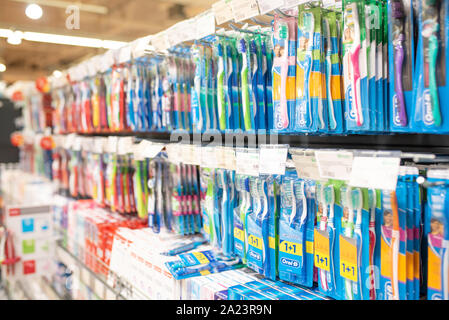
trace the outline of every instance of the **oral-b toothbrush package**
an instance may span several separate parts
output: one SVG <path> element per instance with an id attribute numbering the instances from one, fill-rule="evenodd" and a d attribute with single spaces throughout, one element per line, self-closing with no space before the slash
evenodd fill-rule
<path id="1" fill-rule="evenodd" d="M 209 250 L 207 251 L 196 251 L 179 255 L 179 260 L 173 261 L 165 262 L 166 267 L 176 280 L 184 279 L 192 277 L 207 275 L 213 273 L 218 273 L 224 271 L 243 267 L 239 258 L 226 258 L 220 256 Z"/>
<path id="2" fill-rule="evenodd" d="M 449 300 L 449 283 L 448 279 L 449 275 L 449 217 L 447 208 L 448 204 L 448 180 L 449 176 L 447 170 L 441 169 L 432 169 L 427 172 L 428 181 L 430 185 L 427 189 L 427 202 L 425 208 L 425 222 L 424 237 L 427 238 L 427 248 L 424 249 L 427 251 L 427 274 L 423 276 L 427 277 L 427 300 Z"/>
<path id="3" fill-rule="evenodd" d="M 272 74 L 273 106 L 273 132 L 280 133 L 292 132 L 294 129 L 294 125 L 296 102 L 295 82 L 296 78 L 296 61 L 297 27 L 297 19 L 294 17 L 284 18 L 276 15 L 274 20 L 272 41 L 274 50 Z"/>
<path id="4" fill-rule="evenodd" d="M 278 273 L 278 264 L 279 222 L 279 216 L 280 194 L 279 186 L 277 182 L 278 180 L 276 176 L 267 176 L 266 179 L 267 189 L 269 221 L 268 222 L 268 242 L 269 246 L 268 265 L 264 272 L 264 276 L 272 280 L 276 280 Z"/>
<path id="5" fill-rule="evenodd" d="M 246 256 L 247 258 L 247 266 L 261 274 L 268 276 L 271 270 L 270 265 L 273 260 L 269 255 L 273 252 L 270 249 L 269 229 L 270 217 L 267 181 L 265 179 L 251 178 L 250 181 L 250 192 L 253 199 L 254 207 L 253 211 L 247 216 L 247 222 L 246 226 L 248 243 Z M 270 213 L 275 215 L 275 212 Z"/>
<path id="6" fill-rule="evenodd" d="M 371 127 L 368 105 L 367 68 L 366 50 L 364 14 L 364 8 L 363 1 L 353 0 L 343 2 L 343 29 L 342 33 L 343 39 L 343 68 L 345 101 L 345 120 L 347 130 L 352 132 L 369 131 Z"/>
<path id="7" fill-rule="evenodd" d="M 322 96 L 322 78 L 321 62 L 322 58 L 321 51 L 321 8 L 307 8 L 301 5 L 298 16 L 298 31 L 296 79 L 296 109 L 294 127 L 296 132 L 308 132 L 327 131 L 327 110 L 324 108 Z"/>
<path id="8" fill-rule="evenodd" d="M 341 298 L 352 300 L 369 300 L 369 292 L 370 272 L 369 263 L 370 259 L 369 212 L 368 190 L 354 187 L 342 186 L 340 189 L 341 205 L 343 209 L 343 213 L 341 221 L 341 232 L 339 236 L 340 261 L 339 270 L 341 278 L 339 280 L 343 288 Z"/>
<path id="9" fill-rule="evenodd" d="M 234 217 L 233 221 L 234 225 L 233 229 L 234 243 L 234 254 L 242 258 L 243 263 L 247 263 L 246 252 L 247 242 L 246 225 L 247 217 L 252 211 L 252 202 L 250 192 L 249 181 L 249 177 L 241 174 L 237 174 L 235 178 L 235 187 L 238 194 L 238 206 L 234 208 Z"/>
<path id="10" fill-rule="evenodd" d="M 341 64 L 339 58 L 339 42 L 337 26 L 337 16 L 336 12 L 331 11 L 323 13 L 323 27 L 322 31 L 323 35 L 324 61 L 323 72 L 325 76 L 325 81 L 323 82 L 324 90 L 322 95 L 327 105 L 328 123 L 328 127 L 329 133 L 342 134 L 344 131 L 344 111 L 343 113 L 344 99 L 342 93 L 342 85 Z"/>
<path id="11" fill-rule="evenodd" d="M 448 1 L 424 1 L 419 1 L 418 26 L 418 43 L 416 57 L 416 69 L 413 81 L 414 85 L 413 89 L 414 95 L 412 102 L 414 108 L 412 112 L 413 116 L 412 123 L 414 131 L 425 133 L 445 133 L 449 132 L 448 109 L 442 107 L 443 101 L 447 100 L 449 89 L 447 73 L 445 70 L 449 62 L 448 57 L 446 53 L 449 39 L 446 29 L 447 25 L 449 5 Z"/>
<path id="12" fill-rule="evenodd" d="M 412 1 L 406 0 L 390 0 L 388 3 L 388 37 L 389 48 L 388 46 L 389 57 L 388 62 L 390 67 L 389 70 L 389 104 L 390 108 L 389 117 L 390 130 L 393 132 L 410 132 L 412 129 L 412 116 L 413 80 L 415 55 L 414 36 L 414 25 Z"/>
<path id="13" fill-rule="evenodd" d="M 315 215 L 314 194 L 314 181 L 297 179 L 296 172 L 288 171 L 282 178 L 281 191 L 281 197 L 279 224 L 279 279 L 310 287 L 313 285 L 313 235 Z"/>

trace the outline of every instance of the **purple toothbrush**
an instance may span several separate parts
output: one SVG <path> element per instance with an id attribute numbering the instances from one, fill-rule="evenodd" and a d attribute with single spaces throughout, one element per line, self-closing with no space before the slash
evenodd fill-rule
<path id="1" fill-rule="evenodd" d="M 405 53 L 403 44 L 405 39 L 404 30 L 404 19 L 405 17 L 403 3 L 400 1 L 393 1 L 391 5 L 392 5 L 393 28 L 394 63 L 395 73 L 395 89 L 397 101 L 397 105 L 393 107 L 393 120 L 395 124 L 403 127 L 407 125 L 407 120 L 402 81 L 402 71 Z"/>

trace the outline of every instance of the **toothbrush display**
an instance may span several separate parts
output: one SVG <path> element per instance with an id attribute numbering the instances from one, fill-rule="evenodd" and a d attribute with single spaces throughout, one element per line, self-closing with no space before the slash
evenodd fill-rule
<path id="1" fill-rule="evenodd" d="M 399 256 L 399 217 L 397 200 L 395 191 L 390 193 L 391 201 L 391 206 L 393 217 L 393 224 L 390 253 L 392 266 L 391 276 L 392 290 L 392 300 L 399 300 L 398 274 Z"/>

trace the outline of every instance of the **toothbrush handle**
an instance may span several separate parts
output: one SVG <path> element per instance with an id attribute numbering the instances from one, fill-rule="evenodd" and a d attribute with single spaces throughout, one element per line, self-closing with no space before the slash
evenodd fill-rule
<path id="1" fill-rule="evenodd" d="M 337 126 L 335 116 L 333 102 L 332 93 L 332 89 L 331 85 L 332 85 L 331 77 L 332 65 L 330 56 L 326 56 L 326 61 L 327 67 L 326 65 L 327 77 L 327 95 L 328 103 L 330 127 L 333 130 L 335 130 Z"/>
<path id="2" fill-rule="evenodd" d="M 391 256 L 392 271 L 392 275 L 391 279 L 392 287 L 393 300 L 399 300 L 398 279 L 398 272 L 399 238 L 399 224 L 398 209 L 397 198 L 394 190 L 391 194 L 391 206 L 393 214 L 393 226 L 391 244 L 390 252 Z"/>
<path id="3" fill-rule="evenodd" d="M 287 94 L 286 92 L 287 88 L 288 66 L 288 54 L 289 53 L 285 52 L 286 58 L 282 59 L 284 60 L 281 67 L 281 86 L 280 105 L 282 121 L 281 121 L 283 129 L 287 128 L 289 123 L 288 117 L 287 104 Z"/>
<path id="4" fill-rule="evenodd" d="M 356 116 L 357 126 L 362 126 L 363 122 L 363 115 L 362 113 L 359 98 L 360 100 L 360 70 L 359 59 L 360 45 L 359 45 L 350 56 L 351 62 L 353 69 L 353 75 L 352 73 L 353 81 L 353 89 L 352 87 L 353 93 L 353 99 L 355 104 L 356 112 Z"/>
<path id="5" fill-rule="evenodd" d="M 376 241 L 375 226 L 374 222 L 370 222 L 369 229 L 369 255 L 370 261 L 369 259 L 370 269 L 370 277 L 371 285 L 369 293 L 370 297 L 370 300 L 375 300 L 376 298 L 375 283 L 374 264 L 374 250 Z"/>
<path id="6" fill-rule="evenodd" d="M 402 71 L 403 67 L 404 55 L 405 55 L 403 45 L 400 39 L 395 47 L 395 54 L 394 58 L 395 70 L 395 88 L 398 106 L 397 105 L 397 110 L 398 114 L 397 114 L 400 126 L 407 126 L 407 118 L 406 114 L 404 97 L 402 79 Z M 400 37 L 403 38 L 403 36 L 401 33 Z"/>
<path id="7" fill-rule="evenodd" d="M 438 40 L 436 35 L 432 35 L 429 39 L 429 86 L 431 98 L 432 106 L 432 112 L 435 126 L 441 126 L 441 116 L 438 97 L 436 78 L 436 67 L 438 52 Z"/>

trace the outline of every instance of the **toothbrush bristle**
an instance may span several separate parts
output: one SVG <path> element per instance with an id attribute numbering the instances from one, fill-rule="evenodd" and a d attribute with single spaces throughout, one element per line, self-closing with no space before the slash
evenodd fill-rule
<path id="1" fill-rule="evenodd" d="M 238 48 L 241 53 L 246 53 L 246 41 L 243 39 L 242 38 L 239 42 L 239 48 Z"/>
<path id="2" fill-rule="evenodd" d="M 218 55 L 221 57 L 223 56 L 223 47 L 221 43 L 220 42 L 217 46 Z"/>
<path id="3" fill-rule="evenodd" d="M 253 40 L 251 40 L 250 43 L 250 52 L 253 54 L 255 54 L 257 50 L 256 46 L 256 42 Z"/>
<path id="4" fill-rule="evenodd" d="M 266 55 L 266 45 L 265 41 L 262 41 L 261 50 L 263 55 Z"/>
<path id="5" fill-rule="evenodd" d="M 395 1 L 391 3 L 392 7 L 392 16 L 397 19 L 404 18 L 405 16 L 403 5 L 401 1 Z"/>

